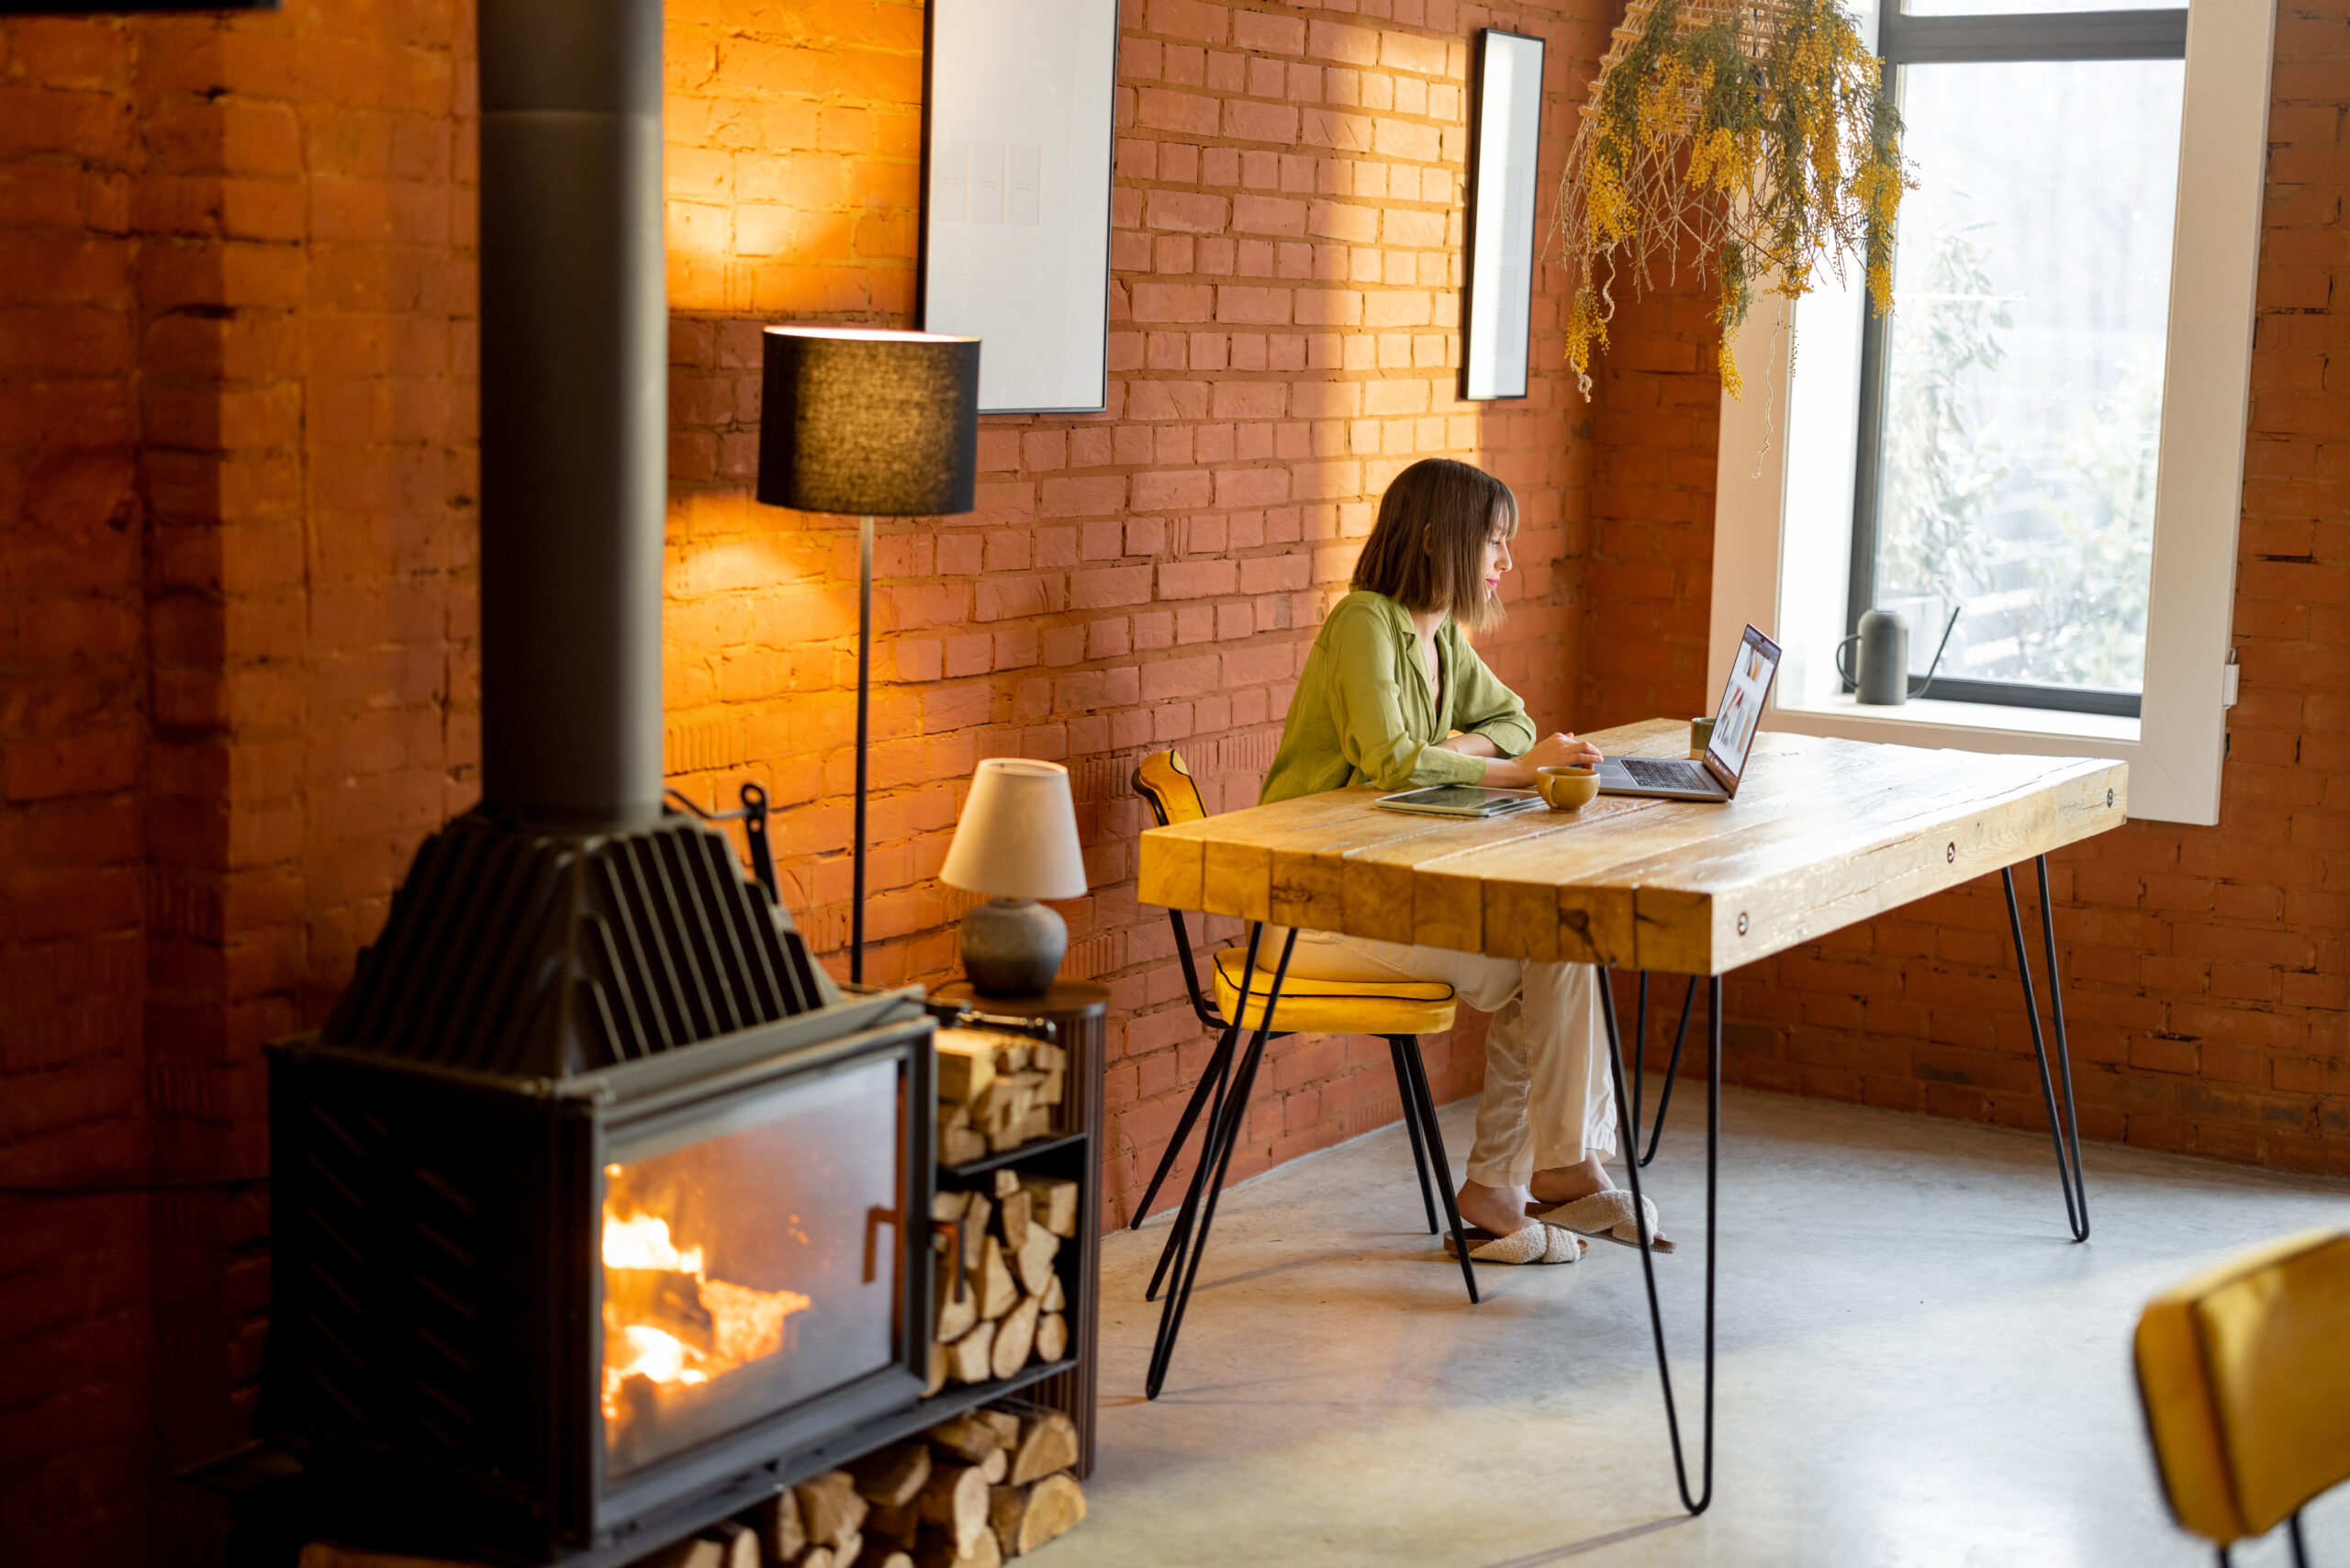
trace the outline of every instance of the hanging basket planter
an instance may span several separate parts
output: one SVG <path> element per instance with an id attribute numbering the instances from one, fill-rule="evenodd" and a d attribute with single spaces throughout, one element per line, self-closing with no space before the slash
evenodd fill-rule
<path id="1" fill-rule="evenodd" d="M 1721 380 L 1734 397 L 1742 387 L 1729 342 L 1761 290 L 1793 299 L 1810 290 L 1823 264 L 1841 278 L 1858 263 L 1877 311 L 1890 310 L 1892 228 L 1903 190 L 1915 187 L 1899 151 L 1900 118 L 1852 19 L 1834 0 L 1630 0 L 1593 83 L 1563 180 L 1558 233 L 1575 286 L 1568 329 L 1568 358 L 1588 399 L 1594 353 L 1606 350 L 1620 281 L 1643 293 L 1688 265 L 1715 288 Z"/>

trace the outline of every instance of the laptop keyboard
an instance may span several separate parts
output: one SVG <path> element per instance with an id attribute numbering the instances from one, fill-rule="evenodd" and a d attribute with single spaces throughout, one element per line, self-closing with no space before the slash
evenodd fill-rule
<path id="1" fill-rule="evenodd" d="M 1621 764 L 1636 784 L 1645 788 L 1704 790 L 1711 790 L 1718 788 L 1709 773 L 1700 765 L 1684 760 L 1663 760 L 1638 757 L 1624 757 Z"/>

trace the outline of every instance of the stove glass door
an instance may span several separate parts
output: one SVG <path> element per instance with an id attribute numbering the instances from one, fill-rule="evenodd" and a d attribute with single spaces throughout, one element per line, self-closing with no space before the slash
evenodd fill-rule
<path id="1" fill-rule="evenodd" d="M 686 1121 L 617 1136 L 604 1174 L 602 1217 L 602 1406 L 606 1477 L 616 1479 L 894 1364 L 901 1305 L 902 1057 L 895 1057 L 767 1086 Z"/>

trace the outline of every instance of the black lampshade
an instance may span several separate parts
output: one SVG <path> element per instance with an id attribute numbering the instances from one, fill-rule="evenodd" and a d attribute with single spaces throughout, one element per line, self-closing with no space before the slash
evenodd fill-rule
<path id="1" fill-rule="evenodd" d="M 768 327 L 764 331 L 763 397 L 756 497 L 760 502 L 808 511 L 853 515 L 918 516 L 962 513 L 974 510 L 979 339 L 916 332 L 844 328 Z"/>

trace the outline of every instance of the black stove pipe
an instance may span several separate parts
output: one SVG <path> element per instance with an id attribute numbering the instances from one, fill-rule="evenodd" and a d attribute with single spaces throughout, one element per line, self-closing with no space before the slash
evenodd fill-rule
<path id="1" fill-rule="evenodd" d="M 666 342 L 661 127 L 661 0 L 479 0 L 483 802 L 492 811 L 554 830 L 596 833 L 642 828 L 660 818 L 662 784 L 661 608 L 666 447 Z"/>

